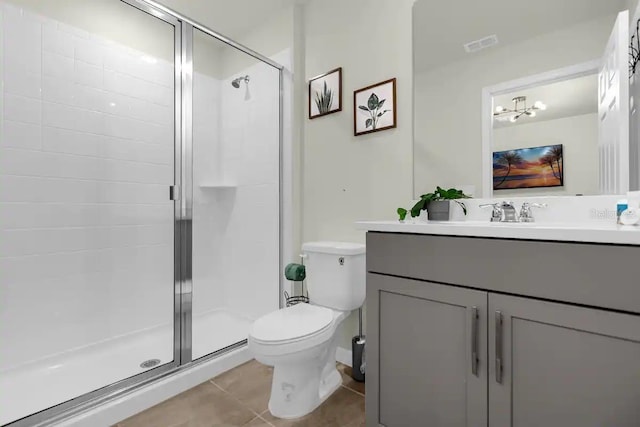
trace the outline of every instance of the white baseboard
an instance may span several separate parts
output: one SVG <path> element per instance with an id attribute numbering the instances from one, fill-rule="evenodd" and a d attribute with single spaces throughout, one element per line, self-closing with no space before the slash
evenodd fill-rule
<path id="1" fill-rule="evenodd" d="M 99 407 L 90 410 L 55 425 L 59 427 L 83 427 L 112 426 L 125 419 L 194 387 L 218 375 L 253 359 L 247 348 L 247 345 L 208 362 L 197 365 L 192 368 L 177 373 L 166 378 Z"/>
<path id="2" fill-rule="evenodd" d="M 336 354 L 336 360 L 341 363 L 350 367 L 352 367 L 352 351 L 339 347 L 337 347 Z"/>

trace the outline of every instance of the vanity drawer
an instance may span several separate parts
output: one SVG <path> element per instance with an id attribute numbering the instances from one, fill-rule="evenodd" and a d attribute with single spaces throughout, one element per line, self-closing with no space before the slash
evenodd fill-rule
<path id="1" fill-rule="evenodd" d="M 377 273 L 487 290 L 638 313 L 640 313 L 640 246 L 631 246 L 499 239 L 397 233 L 367 232 L 367 271 Z"/>

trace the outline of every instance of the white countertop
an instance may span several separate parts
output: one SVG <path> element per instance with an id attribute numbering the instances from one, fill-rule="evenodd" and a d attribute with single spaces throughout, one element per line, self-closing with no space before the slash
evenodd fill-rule
<path id="1" fill-rule="evenodd" d="M 553 223 L 493 223 L 488 221 L 462 221 L 401 223 L 397 221 L 363 221 L 355 223 L 359 230 L 382 232 L 421 234 L 461 236 L 533 240 L 580 242 L 636 245 L 640 245 L 640 226 L 623 226 L 607 223 L 602 224 L 582 223 L 575 224 Z"/>

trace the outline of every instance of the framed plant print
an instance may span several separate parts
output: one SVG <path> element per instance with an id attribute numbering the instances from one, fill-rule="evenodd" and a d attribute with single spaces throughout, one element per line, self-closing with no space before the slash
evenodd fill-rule
<path id="1" fill-rule="evenodd" d="M 354 132 L 355 136 L 391 129 L 397 127 L 396 79 L 394 78 L 354 91 Z"/>
<path id="2" fill-rule="evenodd" d="M 309 119 L 313 119 L 342 111 L 342 69 L 341 67 L 320 75 L 313 78 L 309 81 Z"/>

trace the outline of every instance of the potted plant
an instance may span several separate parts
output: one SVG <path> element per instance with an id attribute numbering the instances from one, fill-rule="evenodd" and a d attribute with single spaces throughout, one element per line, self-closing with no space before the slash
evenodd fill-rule
<path id="1" fill-rule="evenodd" d="M 460 208 L 465 216 L 467 215 L 467 209 L 465 204 L 460 200 L 471 198 L 462 191 L 454 188 L 445 190 L 438 186 L 435 191 L 421 196 L 419 201 L 414 206 L 411 210 L 411 216 L 415 218 L 419 216 L 422 210 L 426 210 L 428 215 L 428 220 L 433 221 L 448 221 L 452 219 L 456 207 Z"/>
<path id="2" fill-rule="evenodd" d="M 398 208 L 397 211 L 397 213 L 399 217 L 399 222 L 404 222 L 408 213 L 408 212 L 406 209 L 402 208 Z"/>

